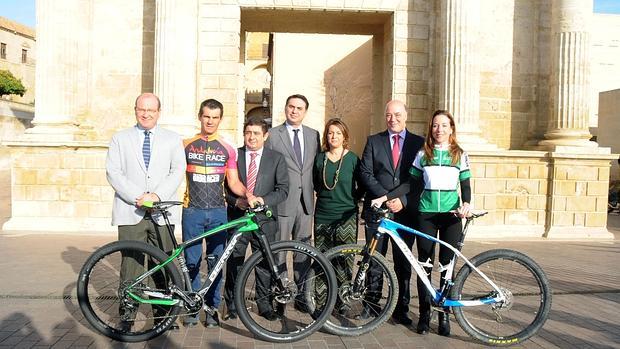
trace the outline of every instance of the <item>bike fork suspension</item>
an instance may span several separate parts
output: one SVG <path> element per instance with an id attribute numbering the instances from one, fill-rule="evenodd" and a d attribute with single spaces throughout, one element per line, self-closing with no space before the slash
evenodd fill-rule
<path id="1" fill-rule="evenodd" d="M 355 293 L 360 292 L 364 285 L 364 281 L 366 277 L 366 273 L 370 267 L 370 259 L 375 252 L 378 241 L 380 234 L 376 233 L 372 238 L 370 242 L 364 248 L 362 254 L 362 259 L 357 273 L 355 278 L 352 290 Z"/>
<path id="2" fill-rule="evenodd" d="M 276 280 L 276 286 L 280 289 L 284 289 L 285 285 L 280 277 L 280 271 L 277 264 L 273 254 L 269 243 L 265 234 L 260 233 L 256 233 L 260 245 L 267 261 L 269 265 L 270 272 L 272 277 L 272 279 Z"/>

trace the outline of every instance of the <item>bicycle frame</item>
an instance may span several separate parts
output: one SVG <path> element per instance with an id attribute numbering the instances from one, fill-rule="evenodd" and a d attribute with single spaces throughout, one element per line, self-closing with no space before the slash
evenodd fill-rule
<path id="1" fill-rule="evenodd" d="M 255 213 L 246 213 L 245 215 L 211 230 L 207 231 L 200 235 L 194 238 L 177 245 L 176 240 L 172 233 L 171 235 L 174 243 L 175 247 L 168 259 L 137 277 L 133 283 L 127 287 L 129 296 L 139 303 L 173 306 L 179 303 L 181 299 L 161 299 L 165 297 L 162 293 L 148 291 L 143 293 L 159 299 L 145 299 L 129 291 L 146 278 L 159 270 L 172 261 L 178 259 L 180 268 L 185 278 L 186 285 L 191 285 L 189 277 L 189 271 L 182 253 L 187 247 L 202 241 L 204 238 L 223 231 L 236 228 L 237 230 L 226 246 L 214 269 L 211 271 L 202 287 L 196 292 L 201 298 L 206 294 L 217 276 L 232 253 L 235 246 L 241 235 L 260 231 L 259 225 L 254 221 Z M 265 236 L 261 234 L 257 234 L 260 244 L 266 253 L 269 263 L 273 266 L 272 271 L 277 280 L 278 271 L 275 269 L 275 263 L 267 240 Z M 186 302 L 193 306 L 194 301 L 188 297 L 182 290 L 175 290 L 178 295 Z M 168 230 L 171 234 L 171 230 L 167 217 L 164 215 Z"/>
<path id="2" fill-rule="evenodd" d="M 416 273 L 430 293 L 435 304 L 445 307 L 451 307 L 474 306 L 504 302 L 505 298 L 499 287 L 482 272 L 471 263 L 458 249 L 441 240 L 406 226 L 384 217 L 382 218 L 378 227 L 378 235 L 386 234 L 391 237 L 413 267 Z M 438 292 L 433 286 L 422 267 L 406 244 L 400 236 L 398 230 L 404 231 L 440 244 L 447 247 L 455 253 L 455 258 L 459 257 L 488 283 L 493 287 L 498 295 L 491 297 L 486 297 L 476 300 L 462 301 L 447 298 L 447 292 Z M 450 276 L 450 280 L 447 284 L 451 284 L 451 277 L 455 264 L 456 259 L 452 260 L 447 271 Z"/>

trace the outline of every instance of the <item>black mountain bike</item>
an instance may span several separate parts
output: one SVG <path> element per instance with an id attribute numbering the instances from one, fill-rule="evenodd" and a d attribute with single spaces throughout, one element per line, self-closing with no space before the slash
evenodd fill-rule
<path id="1" fill-rule="evenodd" d="M 332 311 L 337 297 L 337 284 L 334 271 L 329 261 L 315 248 L 297 241 L 283 241 L 269 244 L 260 227 L 261 222 L 272 215 L 265 206 L 249 208 L 244 216 L 209 231 L 191 240 L 178 244 L 174 236 L 168 217 L 167 209 L 181 202 L 157 202 L 150 205 L 149 211 L 153 214 L 162 214 L 174 246 L 170 255 L 151 245 L 136 241 L 116 241 L 99 248 L 87 259 L 78 276 L 77 293 L 80 308 L 88 322 L 100 333 L 115 340 L 130 342 L 146 341 L 164 333 L 180 315 L 195 315 L 202 309 L 212 314 L 217 310 L 204 305 L 203 299 L 218 274 L 231 254 L 236 243 L 242 234 L 253 234 L 259 241 L 260 249 L 246 260 L 236 282 L 234 299 L 239 318 L 249 331 L 262 340 L 274 342 L 290 342 L 300 340 L 321 328 Z M 200 242 L 205 237 L 229 229 L 236 229 L 222 255 L 200 290 L 192 291 L 190 280 L 183 252 L 187 246 Z M 121 263 L 136 263 L 144 269 L 139 276 L 125 280 L 121 278 Z M 280 314 L 278 320 L 263 318 L 259 313 L 259 305 L 267 304 Z M 302 265 L 292 263 L 295 258 L 302 256 L 308 261 Z M 299 275 L 297 285 L 293 280 L 293 273 Z M 258 220 L 257 215 L 264 215 Z"/>

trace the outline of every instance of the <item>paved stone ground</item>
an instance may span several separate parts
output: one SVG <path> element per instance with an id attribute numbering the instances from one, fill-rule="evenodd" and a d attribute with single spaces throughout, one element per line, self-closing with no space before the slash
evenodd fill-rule
<path id="1" fill-rule="evenodd" d="M 82 263 L 95 248 L 115 239 L 115 236 L 41 235 L 24 235 L 1 232 L 0 237 L 0 267 L 3 272 L 0 282 L 0 348 L 272 348 L 479 348 L 479 344 L 473 341 L 453 322 L 453 337 L 445 338 L 432 333 L 426 336 L 417 335 L 413 329 L 389 322 L 370 334 L 358 337 L 339 337 L 318 332 L 304 341 L 288 344 L 274 344 L 255 340 L 238 320 L 225 322 L 220 329 L 206 329 L 201 326 L 172 332 L 145 343 L 126 344 L 112 341 L 94 332 L 84 320 L 75 302 L 75 280 Z M 620 275 L 618 267 L 620 263 L 620 216 L 609 215 L 609 226 L 616 236 L 616 240 L 600 241 L 468 241 L 463 252 L 468 257 L 488 249 L 505 247 L 521 251 L 534 258 L 543 268 L 549 277 L 554 294 L 552 309 L 548 320 L 540 333 L 517 348 L 620 348 Z M 413 298 L 411 316 L 417 322 L 417 301 Z"/>

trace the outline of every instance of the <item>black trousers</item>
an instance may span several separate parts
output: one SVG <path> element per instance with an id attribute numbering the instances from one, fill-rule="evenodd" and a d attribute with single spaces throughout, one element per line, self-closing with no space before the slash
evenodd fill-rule
<path id="1" fill-rule="evenodd" d="M 248 245 L 252 247 L 252 252 L 260 251 L 260 245 L 258 239 L 252 234 L 244 234 L 239 238 L 231 255 L 227 261 L 224 291 L 224 297 L 228 311 L 236 311 L 234 300 L 234 290 L 238 274 L 243 266 Z M 266 260 L 263 260 L 257 267 L 255 272 L 256 284 L 256 298 L 259 314 L 263 314 L 273 311 L 272 302 L 270 298 L 271 280 L 271 275 Z M 267 239 L 270 244 L 274 242 L 277 230 L 277 222 L 271 219 L 266 218 L 262 219 L 259 216 L 259 224 Z"/>
<path id="2" fill-rule="evenodd" d="M 394 268 L 398 281 L 399 290 L 398 299 L 393 316 L 400 316 L 408 313 L 410 300 L 410 282 L 412 269 L 411 265 L 394 241 L 391 241 L 394 265 Z M 383 279 L 381 270 L 371 264 L 368 272 L 367 279 L 368 286 L 371 294 L 377 295 L 377 299 L 372 300 L 368 300 L 370 307 L 375 302 L 379 301 L 378 297 L 382 294 L 382 289 Z M 366 241 L 370 241 L 377 231 L 378 223 L 367 220 L 365 226 L 366 234 Z M 384 235 L 377 241 L 376 251 L 385 256 L 387 252 L 389 237 Z M 401 236 L 407 246 L 411 249 L 415 241 L 415 234 L 403 233 Z M 408 226 L 414 223 L 411 221 L 395 220 L 400 223 Z"/>
<path id="3" fill-rule="evenodd" d="M 462 237 L 462 226 L 461 219 L 450 213 L 420 213 L 418 220 L 418 230 L 428 235 L 435 237 L 439 235 L 439 239 L 448 243 L 455 248 Z M 432 267 L 435 257 L 435 243 L 427 239 L 419 238 L 417 243 L 418 257 L 418 261 L 425 264 L 429 262 L 430 266 L 422 265 L 430 281 L 431 277 Z M 419 277 L 417 279 L 417 286 L 419 298 L 420 313 L 429 312 L 431 303 L 430 295 Z M 445 246 L 440 245 L 439 252 L 439 262 L 442 267 L 447 267 L 450 263 L 454 256 L 454 252 Z M 443 286 L 444 280 L 447 271 L 445 269 L 441 274 L 440 286 Z"/>

